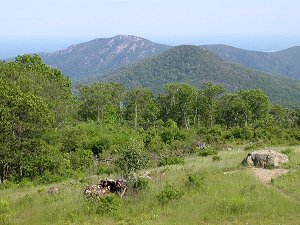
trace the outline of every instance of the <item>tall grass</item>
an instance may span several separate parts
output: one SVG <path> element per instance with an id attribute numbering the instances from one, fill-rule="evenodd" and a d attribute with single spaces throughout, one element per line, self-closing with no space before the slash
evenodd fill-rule
<path id="1" fill-rule="evenodd" d="M 239 165 L 246 153 L 242 151 L 219 152 L 221 160 L 213 161 L 212 156 L 202 157 L 187 157 L 184 164 L 162 166 L 149 171 L 151 178 L 147 188 L 137 193 L 131 193 L 119 200 L 109 199 L 115 207 L 105 210 L 106 206 L 85 198 L 82 194 L 85 184 L 94 183 L 101 177 L 95 176 L 80 181 L 72 180 L 53 185 L 60 188 L 60 194 L 48 195 L 47 190 L 50 186 L 27 187 L 15 189 L 0 190 L 0 199 L 3 199 L 3 211 L 0 207 L 0 215 L 7 218 L 4 224 L 108 224 L 159 224 L 163 225 L 172 224 L 299 224 L 300 216 L 299 187 L 299 170 L 284 177 L 276 178 L 273 184 L 269 185 L 261 183 L 244 168 Z M 300 161 L 300 147 L 290 147 L 294 149 L 291 155 L 291 164 L 286 166 L 295 169 Z M 159 199 L 163 192 L 169 199 L 162 204 Z"/>

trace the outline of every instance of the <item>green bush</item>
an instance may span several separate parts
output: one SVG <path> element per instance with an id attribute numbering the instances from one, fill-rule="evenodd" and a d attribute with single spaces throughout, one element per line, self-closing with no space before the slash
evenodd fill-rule
<path id="1" fill-rule="evenodd" d="M 198 128 L 197 133 L 200 137 L 203 137 L 204 136 L 208 133 L 208 129 L 205 127 L 202 126 Z"/>
<path id="2" fill-rule="evenodd" d="M 86 199 L 86 208 L 88 213 L 91 214 L 96 214 L 100 215 L 109 214 L 115 213 L 120 210 L 121 206 L 121 199 L 114 194 L 111 194 L 103 196 L 94 198 Z"/>
<path id="3" fill-rule="evenodd" d="M 152 137 L 147 137 L 146 141 L 145 139 L 146 147 L 147 149 L 153 152 L 160 153 L 163 149 L 164 145 L 164 141 L 163 143 L 161 136 L 157 135 Z"/>
<path id="4" fill-rule="evenodd" d="M 108 150 L 111 146 L 112 145 L 110 140 L 107 138 L 103 137 L 95 143 L 92 147 L 92 150 L 94 155 L 98 155 L 102 153 L 103 151 Z"/>
<path id="5" fill-rule="evenodd" d="M 259 142 L 252 142 L 248 144 L 244 147 L 244 150 L 247 151 L 254 150 L 264 146 L 264 143 L 261 141 L 257 141 Z"/>
<path id="6" fill-rule="evenodd" d="M 207 131 L 207 132 L 204 137 L 206 141 L 207 142 L 209 143 L 218 142 L 222 141 L 224 137 L 224 130 L 219 126 L 215 126 L 213 127 Z"/>
<path id="7" fill-rule="evenodd" d="M 18 184 L 19 187 L 32 187 L 34 185 L 32 181 L 31 181 L 27 178 L 23 178 Z"/>
<path id="8" fill-rule="evenodd" d="M 232 196 L 224 198 L 218 203 L 219 209 L 225 213 L 230 214 L 239 214 L 243 213 L 247 211 L 251 208 L 251 202 L 249 198 L 239 195 L 235 195 L 237 196 Z"/>
<path id="9" fill-rule="evenodd" d="M 254 134 L 253 130 L 250 127 L 246 126 L 244 127 L 234 127 L 229 130 L 230 134 L 229 136 L 230 136 L 236 139 L 247 140 L 251 140 L 253 138 Z"/>
<path id="10" fill-rule="evenodd" d="M 98 169 L 97 174 L 100 175 L 105 174 L 110 175 L 114 173 L 115 171 L 115 167 L 113 165 L 109 164 L 100 164 L 99 166 L 98 164 Z"/>
<path id="11" fill-rule="evenodd" d="M 164 157 L 160 162 L 159 160 L 159 166 L 173 165 L 180 164 L 182 164 L 180 165 L 184 164 L 184 159 L 182 157 L 176 156 L 168 156 Z"/>
<path id="12" fill-rule="evenodd" d="M 219 153 L 217 151 L 210 149 L 206 149 L 204 150 L 200 150 L 198 154 L 199 156 L 206 157 L 212 155 L 216 155 Z"/>
<path id="13" fill-rule="evenodd" d="M 157 198 L 161 205 L 162 204 L 166 204 L 171 201 L 181 198 L 183 195 L 183 191 L 176 187 L 174 187 L 170 185 L 166 185 L 162 191 L 157 195 Z"/>
<path id="14" fill-rule="evenodd" d="M 69 171 L 69 173 L 64 174 L 60 174 L 52 173 L 48 171 L 45 171 L 43 175 L 35 179 L 34 182 L 35 185 L 40 184 L 48 184 L 58 182 L 62 180 L 68 176 L 69 175 L 71 175 L 71 171 Z"/>
<path id="15" fill-rule="evenodd" d="M 186 185 L 188 187 L 195 187 L 199 188 L 199 187 L 203 186 L 204 182 L 204 177 L 200 176 L 196 174 L 189 174 L 187 178 Z"/>
<path id="16" fill-rule="evenodd" d="M 1 183 L 0 184 L 0 190 L 9 189 L 9 188 L 13 188 L 17 187 L 17 185 L 14 181 L 6 180 L 5 182 Z"/>
<path id="17" fill-rule="evenodd" d="M 218 155 L 214 155 L 212 158 L 213 161 L 220 161 L 221 159 L 222 158 Z"/>
<path id="18" fill-rule="evenodd" d="M 116 159 L 114 163 L 117 168 L 123 173 L 123 176 L 127 178 L 135 172 L 143 168 L 147 165 L 148 161 L 148 157 L 144 154 L 142 150 L 134 147 L 130 145 L 126 146 L 119 150 L 119 155 L 118 159 Z"/>
<path id="19" fill-rule="evenodd" d="M 93 163 L 93 154 L 91 150 L 85 150 L 79 149 L 75 151 L 70 153 L 70 161 L 71 167 L 75 170 L 80 170 L 85 171 L 89 170 L 91 166 Z"/>
<path id="20" fill-rule="evenodd" d="M 143 178 L 144 177 L 141 177 L 137 178 L 133 184 L 133 190 L 139 191 L 144 190 L 149 188 L 149 179 Z"/>

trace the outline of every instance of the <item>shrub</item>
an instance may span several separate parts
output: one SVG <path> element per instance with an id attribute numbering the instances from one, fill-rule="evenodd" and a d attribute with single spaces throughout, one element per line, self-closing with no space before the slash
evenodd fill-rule
<path id="1" fill-rule="evenodd" d="M 121 171 L 122 171 L 124 177 L 128 178 L 130 175 L 146 166 L 148 162 L 148 157 L 140 150 L 130 146 L 129 147 L 125 147 L 119 151 L 119 158 L 114 162 L 117 168 Z"/>
<path id="2" fill-rule="evenodd" d="M 257 141 L 259 142 L 252 142 L 245 146 L 244 149 L 246 151 L 254 150 L 260 148 L 264 146 L 264 143 L 261 141 Z"/>
<path id="3" fill-rule="evenodd" d="M 105 164 L 100 164 L 98 167 L 97 175 L 98 173 L 98 175 L 105 174 L 110 175 L 114 173 L 115 171 L 115 169 L 113 165 Z"/>
<path id="4" fill-rule="evenodd" d="M 95 143 L 92 147 L 92 150 L 94 155 L 98 155 L 102 153 L 103 151 L 108 150 L 111 146 L 112 145 L 110 140 L 107 138 L 103 137 Z"/>
<path id="5" fill-rule="evenodd" d="M 164 158 L 159 162 L 159 166 L 173 165 L 180 164 L 184 164 L 184 159 L 182 157 L 176 156 L 168 156 Z"/>
<path id="6" fill-rule="evenodd" d="M 83 150 L 79 149 L 74 152 L 71 152 L 70 155 L 70 161 L 71 167 L 75 170 L 80 170 L 85 171 L 89 170 L 89 169 L 93 163 L 93 154 L 91 150 Z"/>
<path id="7" fill-rule="evenodd" d="M 199 187 L 203 185 L 204 178 L 203 177 L 196 174 L 189 174 L 186 182 L 186 186 L 189 187 Z"/>
<path id="8" fill-rule="evenodd" d="M 166 185 L 164 188 L 157 196 L 158 201 L 162 204 L 165 204 L 173 200 L 175 200 L 181 198 L 183 195 L 183 191 L 176 187 L 174 187 L 170 185 Z"/>
<path id="9" fill-rule="evenodd" d="M 198 128 L 197 133 L 199 136 L 203 136 L 207 134 L 208 130 L 206 127 L 201 126 L 201 127 Z"/>
<path id="10" fill-rule="evenodd" d="M 4 181 L 6 182 L 0 183 L 0 190 L 9 189 L 9 188 L 13 188 L 17 187 L 17 185 L 14 181 L 6 180 Z"/>
<path id="11" fill-rule="evenodd" d="M 62 175 L 63 174 L 54 174 L 48 171 L 45 171 L 43 175 L 35 179 L 34 182 L 35 186 L 37 184 L 48 184 L 61 181 L 62 180 L 66 177 L 68 176 L 66 175 L 70 175 L 70 173 Z"/>
<path id="12" fill-rule="evenodd" d="M 139 191 L 144 190 L 149 188 L 149 179 L 143 178 L 144 177 L 140 177 L 138 178 L 137 178 L 133 184 L 133 189 L 137 191 Z"/>
<path id="13" fill-rule="evenodd" d="M 107 214 L 111 214 L 118 211 L 120 209 L 121 205 L 121 199 L 115 195 L 114 194 L 110 194 L 108 195 L 107 195 L 99 197 L 87 199 L 86 201 L 87 210 L 89 214 L 97 214 L 102 215 Z"/>
<path id="14" fill-rule="evenodd" d="M 211 143 L 215 142 L 219 142 L 223 140 L 224 133 L 223 129 L 219 126 L 215 126 L 210 129 L 209 129 L 205 135 L 206 142 Z"/>
<path id="15" fill-rule="evenodd" d="M 250 127 L 246 126 L 244 127 L 233 127 L 230 131 L 232 137 L 236 139 L 248 140 L 252 139 L 254 134 L 252 129 Z"/>
<path id="16" fill-rule="evenodd" d="M 213 161 L 220 161 L 221 159 L 222 158 L 218 155 L 214 155 L 212 158 Z"/>
<path id="17" fill-rule="evenodd" d="M 146 141 L 145 139 L 147 149 L 154 152 L 159 153 L 163 150 L 164 144 L 161 137 L 158 135 L 155 136 L 150 138 L 148 137 Z"/>
<path id="18" fill-rule="evenodd" d="M 222 211 L 229 214 L 240 214 L 244 212 L 249 210 L 251 207 L 251 201 L 247 198 L 243 196 L 238 195 L 236 196 L 232 196 L 224 198 L 218 203 L 218 205 L 221 211 Z"/>
<path id="19" fill-rule="evenodd" d="M 199 156 L 206 157 L 212 155 L 216 155 L 219 153 L 217 151 L 210 149 L 207 149 L 199 151 Z"/>
<path id="20" fill-rule="evenodd" d="M 23 178 L 18 184 L 19 187 L 32 187 L 33 185 L 33 183 L 27 178 Z"/>

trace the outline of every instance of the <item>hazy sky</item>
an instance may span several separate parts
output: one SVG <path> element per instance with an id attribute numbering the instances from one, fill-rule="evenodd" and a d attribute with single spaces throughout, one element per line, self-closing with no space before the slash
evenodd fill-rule
<path id="1" fill-rule="evenodd" d="M 210 0 L 206 1 L 198 0 L 186 0 L 182 1 L 176 0 L 3 0 L 1 4 L 0 23 L 1 30 L 0 35 L 0 51 L 6 51 L 3 46 L 7 40 L 16 44 L 21 40 L 34 40 L 38 42 L 42 40 L 56 40 L 57 45 L 70 41 L 87 40 L 100 37 L 108 37 L 118 34 L 132 34 L 141 36 L 168 44 L 184 42 L 197 42 L 213 40 L 222 42 L 230 39 L 235 40 L 249 40 L 253 38 L 267 38 L 272 37 L 278 41 L 283 40 L 287 41 L 291 38 L 300 44 L 300 31 L 299 27 L 300 19 L 300 0 Z"/>

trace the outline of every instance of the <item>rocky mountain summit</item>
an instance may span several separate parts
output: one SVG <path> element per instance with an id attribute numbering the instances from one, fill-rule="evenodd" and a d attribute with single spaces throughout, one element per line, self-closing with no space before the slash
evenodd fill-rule
<path id="1" fill-rule="evenodd" d="M 65 75 L 69 76 L 71 80 L 76 81 L 84 79 L 88 79 L 94 75 L 97 75 L 109 72 L 126 64 L 140 60 L 148 57 L 155 56 L 171 48 L 170 46 L 163 45 L 155 43 L 143 38 L 131 35 L 118 35 L 111 38 L 100 38 L 87 42 L 73 45 L 65 49 L 50 53 L 44 53 L 40 54 L 44 62 L 49 65 L 62 71 Z"/>

